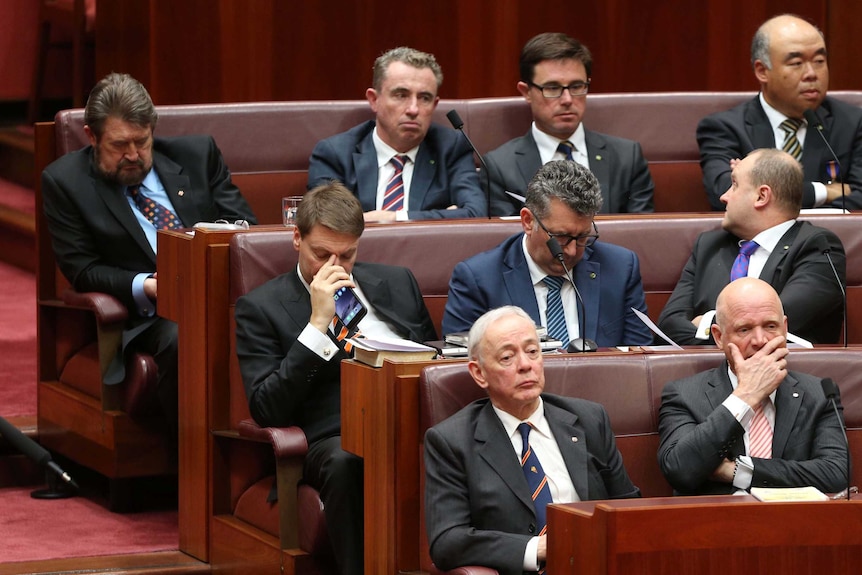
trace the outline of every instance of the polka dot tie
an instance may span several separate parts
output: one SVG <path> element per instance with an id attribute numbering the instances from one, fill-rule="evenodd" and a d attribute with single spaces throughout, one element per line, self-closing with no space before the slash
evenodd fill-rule
<path id="1" fill-rule="evenodd" d="M 161 204 L 141 193 L 138 186 L 129 187 L 129 194 L 135 202 L 139 210 L 153 225 L 157 230 L 169 229 L 173 229 L 182 227 L 182 223 L 173 212 Z"/>

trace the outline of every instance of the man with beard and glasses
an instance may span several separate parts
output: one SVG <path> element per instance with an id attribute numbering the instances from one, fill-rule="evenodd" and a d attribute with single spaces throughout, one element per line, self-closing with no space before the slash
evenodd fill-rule
<path id="1" fill-rule="evenodd" d="M 166 419 L 168 435 L 177 439 L 177 325 L 156 315 L 157 282 L 156 271 L 157 230 L 187 227 L 220 219 L 256 223 L 253 213 L 234 183 L 212 136 L 197 136 L 157 139 L 152 135 L 159 116 L 145 87 L 128 75 L 111 73 L 94 87 L 86 104 L 84 129 L 91 145 L 61 157 L 42 172 L 43 205 L 58 266 L 75 289 L 81 292 L 103 292 L 118 298 L 129 311 L 121 351 L 104 376 L 105 385 L 119 384 L 125 377 L 124 356 L 132 350 L 152 354 L 157 364 L 158 398 Z"/>

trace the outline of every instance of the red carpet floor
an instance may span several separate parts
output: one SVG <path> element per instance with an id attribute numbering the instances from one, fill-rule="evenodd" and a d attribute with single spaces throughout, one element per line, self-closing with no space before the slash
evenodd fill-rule
<path id="1" fill-rule="evenodd" d="M 28 495 L 33 488 L 9 488 L 0 490 L 0 561 L 6 563 L 60 558 L 139 553 L 178 549 L 177 513 L 164 511 L 123 514 L 110 513 L 96 503 L 81 497 L 57 500 L 35 500 Z"/>
<path id="2" fill-rule="evenodd" d="M 35 500 L 28 495 L 36 487 L 12 487 L 0 489 L 0 563 L 176 550 L 178 546 L 178 524 L 176 511 L 163 511 L 122 514 L 112 513 L 95 501 L 81 496 L 63 500 Z M 32 274 L 0 262 L 0 348 L 0 417 L 36 416 L 36 325 L 35 278 Z"/>
<path id="3" fill-rule="evenodd" d="M 0 416 L 6 417 L 36 414 L 36 330 L 35 275 L 4 263 L 0 263 L 0 293 L 4 294 L 0 300 Z"/>

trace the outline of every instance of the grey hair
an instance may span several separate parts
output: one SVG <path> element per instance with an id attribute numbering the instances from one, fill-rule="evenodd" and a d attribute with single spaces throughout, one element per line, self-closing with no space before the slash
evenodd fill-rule
<path id="1" fill-rule="evenodd" d="M 145 87 L 139 82 L 127 74 L 121 74 L 112 72 L 96 84 L 92 89 L 85 107 L 84 117 L 85 123 L 98 139 L 103 133 L 105 123 L 109 117 L 114 117 L 137 126 L 155 128 L 158 116 L 150 96 Z"/>
<path id="2" fill-rule="evenodd" d="M 380 91 L 384 82 L 388 68 L 393 62 L 401 62 L 415 68 L 422 69 L 427 68 L 431 70 L 435 77 L 438 91 L 443 82 L 443 76 L 442 69 L 432 54 L 423 52 L 409 47 L 397 47 L 386 52 L 381 55 L 375 60 L 373 68 L 373 80 L 372 85 L 375 90 Z"/>
<path id="3" fill-rule="evenodd" d="M 533 319 L 522 308 L 511 305 L 507 305 L 490 310 L 478 318 L 473 324 L 469 332 L 468 339 L 468 350 L 470 358 L 481 363 L 482 361 L 480 350 L 486 332 L 490 325 L 498 320 L 508 316 L 518 316 L 534 324 Z"/>
<path id="4" fill-rule="evenodd" d="M 541 167 L 528 184 L 525 205 L 535 216 L 541 219 L 547 216 L 550 209 L 550 198 L 557 198 L 577 214 L 592 218 L 600 211 L 603 200 L 599 182 L 590 170 L 573 161 L 564 160 L 550 162 Z"/>

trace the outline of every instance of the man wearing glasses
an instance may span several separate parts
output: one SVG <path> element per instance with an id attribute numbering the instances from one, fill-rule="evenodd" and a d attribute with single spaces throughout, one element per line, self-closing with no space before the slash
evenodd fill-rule
<path id="1" fill-rule="evenodd" d="M 591 170 L 599 181 L 603 200 L 602 213 L 637 213 L 654 211 L 653 196 L 654 185 L 638 142 L 601 134 L 585 129 L 582 122 L 586 106 L 586 96 L 589 90 L 592 61 L 590 51 L 578 41 L 562 33 L 542 33 L 527 42 L 520 55 L 520 81 L 516 87 L 530 105 L 534 122 L 526 135 L 512 140 L 486 155 L 491 191 L 491 216 L 517 215 L 523 203 L 508 193 L 523 197 L 529 180 L 541 165 L 553 160 L 573 160 Z"/>
<path id="2" fill-rule="evenodd" d="M 596 177 L 579 163 L 568 161 L 552 161 L 541 167 L 527 186 L 525 206 L 519 211 L 523 232 L 510 237 L 497 247 L 459 263 L 453 271 L 442 326 L 443 334 L 469 330 L 475 320 L 490 309 L 508 305 L 522 307 L 538 325 L 546 326 L 551 337 L 561 340 L 565 345 L 578 338 L 588 338 L 601 347 L 624 345 L 647 345 L 652 343 L 652 332 L 632 313 L 631 308 L 647 312 L 637 256 L 628 249 L 597 241 L 599 233 L 593 218 L 602 206 L 602 194 Z M 562 248 L 562 262 L 553 255 L 547 244 L 552 236 Z M 579 313 L 575 290 L 565 277 L 569 269 L 584 303 Z"/>

